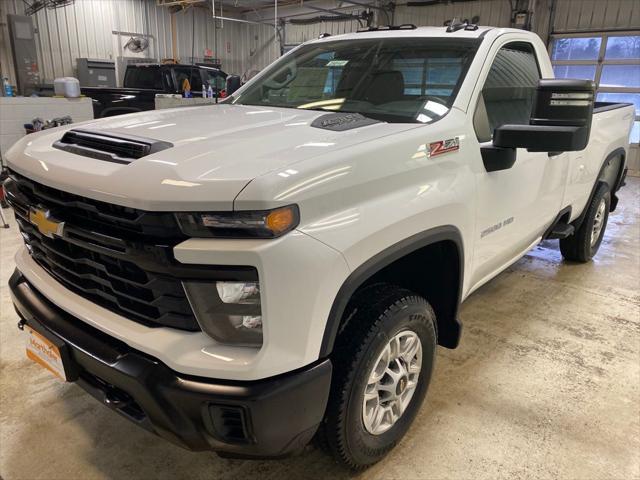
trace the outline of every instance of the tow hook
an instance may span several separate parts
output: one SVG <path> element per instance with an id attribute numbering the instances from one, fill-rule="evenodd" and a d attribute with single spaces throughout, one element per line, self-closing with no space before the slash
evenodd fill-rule
<path id="1" fill-rule="evenodd" d="M 130 403 L 130 399 L 127 398 L 116 390 L 108 386 L 104 389 L 104 396 L 103 403 L 106 405 L 116 409 L 120 409 L 126 407 Z"/>
<path id="2" fill-rule="evenodd" d="M 26 320 L 22 319 L 18 322 L 17 326 L 19 330 L 23 331 L 24 329 L 24 325 L 27 323 Z"/>

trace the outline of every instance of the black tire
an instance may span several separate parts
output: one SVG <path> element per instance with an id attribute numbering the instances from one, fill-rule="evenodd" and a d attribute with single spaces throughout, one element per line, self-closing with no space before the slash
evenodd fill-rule
<path id="1" fill-rule="evenodd" d="M 427 301 L 409 290 L 386 284 L 376 284 L 366 288 L 356 294 L 347 309 L 346 323 L 340 332 L 332 355 L 333 373 L 332 386 L 324 422 L 319 431 L 320 444 L 326 446 L 339 462 L 354 470 L 365 468 L 383 458 L 405 434 L 413 421 L 425 397 L 433 368 L 436 345 L 435 314 Z M 383 349 L 396 334 L 406 331 L 414 332 L 420 340 L 422 347 L 422 364 L 414 392 L 403 413 L 386 432 L 374 435 L 366 430 L 362 415 L 364 393 L 369 374 Z"/>
<path id="2" fill-rule="evenodd" d="M 564 239 L 560 239 L 560 250 L 563 257 L 568 260 L 584 263 L 592 259 L 598 250 L 602 241 L 607 224 L 611 201 L 611 196 L 609 188 L 606 183 L 600 183 L 595 192 L 587 208 L 585 217 L 579 229 L 572 235 Z M 598 235 L 594 242 L 592 242 L 592 235 L 600 207 L 604 202 L 604 212 L 600 212 L 601 227 Z"/>

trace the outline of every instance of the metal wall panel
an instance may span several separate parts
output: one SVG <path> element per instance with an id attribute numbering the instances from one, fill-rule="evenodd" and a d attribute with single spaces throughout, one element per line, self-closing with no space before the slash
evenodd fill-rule
<path id="1" fill-rule="evenodd" d="M 12 1 L 0 1 L 0 73 L 2 78 L 7 77 L 9 78 L 11 83 L 15 85 L 15 74 L 13 62 L 10 49 L 10 38 L 8 30 L 7 15 L 17 13 L 15 9 Z"/>
<path id="2" fill-rule="evenodd" d="M 394 17 L 394 23 L 399 24 L 406 23 L 410 23 L 421 26 L 442 26 L 445 21 L 454 18 L 471 20 L 475 16 L 480 16 L 480 25 L 505 26 L 510 26 L 510 6 L 508 1 L 504 0 L 477 0 L 475 1 L 445 4 L 440 4 L 424 7 L 413 7 L 399 6 L 396 10 Z"/>
<path id="3" fill-rule="evenodd" d="M 220 58 L 223 68 L 226 72 L 241 75 L 252 69 L 261 69 L 277 58 L 279 49 L 274 42 L 275 32 L 273 26 L 242 23 L 226 20 L 214 20 L 207 9 L 192 9 L 176 14 L 178 56 L 184 61 L 191 61 L 193 56 L 197 61 L 203 57 L 205 48 L 212 49 L 215 57 Z M 169 31 L 168 49 L 164 52 L 170 57 L 171 43 Z"/>
<path id="4" fill-rule="evenodd" d="M 393 18 L 393 24 L 414 24 L 418 26 L 442 26 L 445 21 L 455 18 L 471 20 L 474 16 L 480 16 L 480 23 L 484 25 L 510 26 L 510 6 L 508 0 L 476 0 L 474 1 L 445 4 L 439 4 L 423 7 L 408 7 L 400 2 L 395 11 Z M 323 33 L 329 33 L 333 35 L 353 32 L 363 27 L 356 21 L 348 22 L 326 22 L 308 25 L 298 25 L 286 24 L 285 44 L 295 44 L 316 38 Z M 363 7 L 355 8 L 351 10 L 340 10 L 345 13 L 358 13 L 362 11 Z M 388 20 L 378 13 L 379 23 L 386 24 Z M 309 13 L 309 16 L 322 15 L 322 12 Z M 291 10 L 287 9 L 286 14 L 292 14 Z"/>
<path id="5" fill-rule="evenodd" d="M 116 56 L 113 30 L 152 35 L 149 57 L 160 58 L 173 58 L 171 23 L 171 15 L 166 7 L 157 7 L 155 0 L 77 0 L 74 5 L 53 10 L 43 9 L 33 16 L 37 32 L 38 57 L 42 78 L 47 82 L 52 82 L 54 78 L 64 76 L 75 76 L 76 58 L 80 57 L 112 59 Z M 267 25 L 257 25 L 217 20 L 215 29 L 210 9 L 202 8 L 192 8 L 176 14 L 177 36 L 177 56 L 183 61 L 190 61 L 191 57 L 202 58 L 206 47 L 212 49 L 215 56 L 222 60 L 224 70 L 230 73 L 242 74 L 252 69 L 260 69 L 277 58 L 279 49 L 274 42 L 274 28 Z M 0 63 L 2 67 L 2 75 L 8 75 L 15 85 L 15 78 L 6 28 L 1 28 Z M 6 14 L 24 14 L 24 3 L 20 0 L 0 0 L 1 23 L 6 24 Z"/>
<path id="6" fill-rule="evenodd" d="M 329 22 L 324 22 L 307 25 L 298 25 L 287 23 L 285 29 L 285 44 L 289 45 L 302 43 L 306 41 L 318 38 L 321 34 L 326 33 L 335 35 L 354 32 L 363 27 L 357 20 L 349 20 L 351 21 Z M 355 9 L 353 10 L 341 10 L 341 12 L 349 14 L 356 14 L 362 11 L 362 9 Z M 329 16 L 330 14 L 317 11 L 315 15 L 324 15 Z"/>
<path id="7" fill-rule="evenodd" d="M 557 32 L 620 29 L 627 30 L 640 28 L 640 0 L 555 0 L 555 20 L 552 29 Z M 455 18 L 471 20 L 475 15 L 480 17 L 479 24 L 501 27 L 509 27 L 511 23 L 511 6 L 509 0 L 477 0 L 461 2 L 439 4 L 423 7 L 408 7 L 400 1 L 395 11 L 393 23 L 397 24 L 410 23 L 420 26 L 442 26 L 445 21 Z M 286 25 L 286 43 L 296 43 L 315 38 L 321 33 L 325 32 L 334 34 L 351 32 L 358 29 L 357 21 L 332 24 L 326 23 L 303 26 Z M 534 0 L 533 30 L 546 42 L 549 32 L 549 16 L 553 0 Z"/>
<path id="8" fill-rule="evenodd" d="M 640 28 L 640 2 L 636 0 L 556 0 L 556 10 L 553 29 L 556 33 L 606 30 L 615 29 L 627 30 Z"/>

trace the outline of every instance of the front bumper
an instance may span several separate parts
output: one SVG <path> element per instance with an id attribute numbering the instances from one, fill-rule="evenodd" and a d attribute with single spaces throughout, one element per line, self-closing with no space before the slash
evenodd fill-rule
<path id="1" fill-rule="evenodd" d="M 177 373 L 155 358 L 133 349 L 122 342 L 64 312 L 46 299 L 16 270 L 9 282 L 13 302 L 21 319 L 38 332 L 64 343 L 70 365 L 71 380 L 109 407 L 139 425 L 182 447 L 193 450 L 212 450 L 229 455 L 248 457 L 278 457 L 300 450 L 313 436 L 324 415 L 330 386 L 332 366 L 328 359 L 296 371 L 262 380 L 240 382 L 207 379 Z"/>

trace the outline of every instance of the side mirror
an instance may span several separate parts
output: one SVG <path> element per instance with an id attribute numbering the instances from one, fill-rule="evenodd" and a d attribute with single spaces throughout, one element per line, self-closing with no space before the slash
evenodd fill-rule
<path id="1" fill-rule="evenodd" d="M 539 81 L 529 125 L 506 124 L 495 129 L 492 146 L 483 151 L 483 158 L 489 160 L 489 165 L 484 161 L 488 171 L 492 171 L 510 168 L 515 161 L 515 152 L 510 151 L 519 148 L 525 148 L 532 152 L 559 152 L 584 150 L 588 143 L 593 113 L 595 85 L 591 80 L 545 79 Z"/>
<path id="2" fill-rule="evenodd" d="M 235 75 L 229 75 L 226 79 L 226 93 L 227 97 L 230 96 L 241 87 L 241 80 L 239 76 Z"/>
<path id="3" fill-rule="evenodd" d="M 529 125 L 504 125 L 497 128 L 494 133 L 494 145 L 504 148 L 526 148 L 530 151 L 545 152 L 558 152 L 583 150 L 587 146 L 593 114 L 594 96 L 594 83 L 587 80 L 573 80 L 555 79 L 553 80 L 540 80 L 536 93 L 533 110 Z"/>

